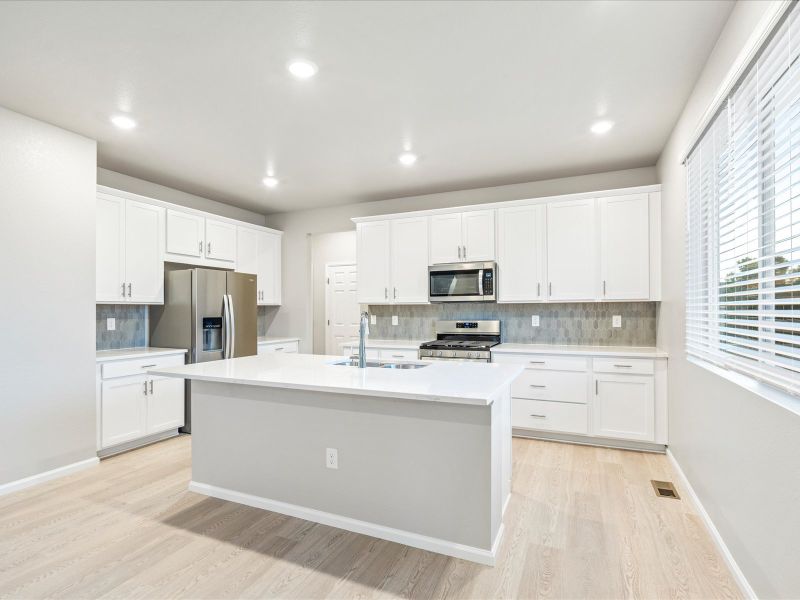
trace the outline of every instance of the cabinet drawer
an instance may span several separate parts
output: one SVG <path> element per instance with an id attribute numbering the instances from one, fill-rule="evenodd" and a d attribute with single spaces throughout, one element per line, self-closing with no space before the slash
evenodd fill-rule
<path id="1" fill-rule="evenodd" d="M 654 361 L 649 359 L 599 358 L 595 358 L 593 362 L 593 371 L 604 373 L 626 373 L 633 374 L 650 375 L 654 374 Z"/>
<path id="2" fill-rule="evenodd" d="M 525 371 L 516 378 L 512 384 L 512 397 L 517 398 L 586 404 L 588 396 L 588 373 L 561 371 L 549 371 L 534 369 Z"/>
<path id="3" fill-rule="evenodd" d="M 380 349 L 380 360 L 387 361 L 398 360 L 413 361 L 418 359 L 418 350 L 398 349 Z"/>
<path id="4" fill-rule="evenodd" d="M 492 356 L 492 362 L 505 363 L 525 364 L 526 369 L 534 369 L 564 371 L 575 371 L 584 372 L 588 371 L 588 359 L 583 357 L 556 356 L 529 354 L 502 354 L 494 353 Z"/>
<path id="5" fill-rule="evenodd" d="M 185 361 L 184 354 L 178 354 L 165 356 L 147 357 L 103 363 L 101 372 L 103 379 L 108 379 L 128 376 L 145 374 L 149 369 L 183 365 Z"/>
<path id="6" fill-rule="evenodd" d="M 586 405 L 513 398 L 512 403 L 512 426 L 520 428 L 553 431 L 582 434 L 588 434 L 588 410 Z"/>
<path id="7" fill-rule="evenodd" d="M 258 345 L 258 354 L 271 353 L 299 353 L 299 342 L 293 341 L 294 342 L 276 343 L 266 343 Z"/>

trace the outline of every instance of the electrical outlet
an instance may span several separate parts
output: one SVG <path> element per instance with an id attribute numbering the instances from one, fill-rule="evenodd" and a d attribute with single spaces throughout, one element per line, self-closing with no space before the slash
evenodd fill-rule
<path id="1" fill-rule="evenodd" d="M 371 314 L 370 317 L 370 324 L 372 325 L 376 325 L 377 323 L 377 317 L 375 314 Z"/>
<path id="2" fill-rule="evenodd" d="M 397 326 L 399 324 L 399 320 L 397 315 L 393 315 L 392 317 L 392 321 L 391 321 L 393 326 Z"/>
<path id="3" fill-rule="evenodd" d="M 326 467 L 330 469 L 338 469 L 338 450 L 334 448 L 326 448 L 326 452 L 325 459 Z"/>
<path id="4" fill-rule="evenodd" d="M 539 315 L 532 315 L 531 318 L 531 326 L 534 327 L 539 327 L 540 325 L 540 319 Z"/>
<path id="5" fill-rule="evenodd" d="M 115 318 L 111 317 L 107 318 L 107 331 L 114 331 L 116 327 L 115 324 Z"/>
<path id="6" fill-rule="evenodd" d="M 613 315 L 612 318 L 612 327 L 616 328 L 620 328 L 622 325 L 621 315 Z"/>

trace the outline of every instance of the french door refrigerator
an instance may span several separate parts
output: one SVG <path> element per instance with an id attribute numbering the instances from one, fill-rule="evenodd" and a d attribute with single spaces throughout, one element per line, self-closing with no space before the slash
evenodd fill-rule
<path id="1" fill-rule="evenodd" d="M 210 269 L 192 268 L 165 272 L 164 304 L 150 307 L 150 345 L 156 347 L 185 348 L 189 350 L 188 363 L 194 363 L 254 355 L 257 351 L 257 296 L 255 275 Z M 191 434 L 191 384 L 187 379 L 185 402 L 185 426 L 180 430 Z"/>

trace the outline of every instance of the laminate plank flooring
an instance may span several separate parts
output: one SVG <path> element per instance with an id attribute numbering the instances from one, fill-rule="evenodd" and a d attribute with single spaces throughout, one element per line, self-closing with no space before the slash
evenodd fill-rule
<path id="1" fill-rule="evenodd" d="M 666 456 L 524 439 L 513 441 L 514 464 L 513 493 L 504 521 L 506 528 L 496 567 L 492 568 L 189 492 L 191 438 L 179 437 L 101 461 L 100 466 L 0 498 L 0 598 L 421 598 L 741 598 L 740 592 L 690 503 L 655 497 L 649 480 L 676 480 Z"/>

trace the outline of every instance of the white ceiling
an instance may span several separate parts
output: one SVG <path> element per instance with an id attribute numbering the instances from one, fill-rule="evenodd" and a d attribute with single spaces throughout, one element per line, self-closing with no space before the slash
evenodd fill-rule
<path id="1" fill-rule="evenodd" d="M 245 3 L 1 2 L 0 12 L 0 105 L 98 139 L 100 166 L 263 213 L 509 183 L 654 164 L 733 5 L 729 1 L 667 2 L 297 2 Z M 297 57 L 310 58 L 321 68 L 313 80 L 299 81 L 286 74 L 286 62 Z M 134 131 L 121 131 L 109 124 L 109 116 L 127 110 L 140 124 Z M 615 129 L 601 138 L 587 129 L 600 116 L 616 121 Z M 406 143 L 421 157 L 415 167 L 405 168 L 396 161 Z M 272 191 L 260 183 L 270 166 L 282 183 Z"/>

